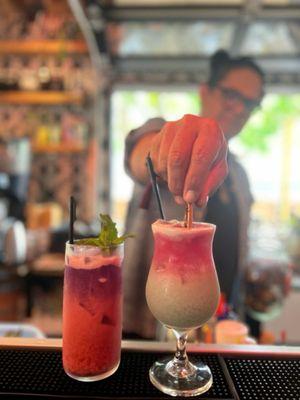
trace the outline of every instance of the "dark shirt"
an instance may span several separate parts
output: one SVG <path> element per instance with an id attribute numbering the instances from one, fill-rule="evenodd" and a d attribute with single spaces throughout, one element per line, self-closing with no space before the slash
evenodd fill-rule
<path id="1" fill-rule="evenodd" d="M 237 201 L 234 193 L 232 190 L 230 177 L 228 176 L 216 193 L 209 199 L 206 214 L 205 221 L 216 225 L 216 231 L 213 244 L 213 254 L 221 290 L 226 296 L 227 301 L 230 301 L 232 294 L 234 279 L 237 275 L 238 269 L 238 239 L 239 237 L 238 226 L 239 228 Z"/>

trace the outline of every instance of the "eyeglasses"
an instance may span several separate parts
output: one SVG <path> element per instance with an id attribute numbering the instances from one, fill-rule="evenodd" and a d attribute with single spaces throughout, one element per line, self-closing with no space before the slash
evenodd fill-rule
<path id="1" fill-rule="evenodd" d="M 260 98 L 256 99 L 250 99 L 244 96 L 238 91 L 234 89 L 228 88 L 223 87 L 217 84 L 216 88 L 220 90 L 225 101 L 233 103 L 243 103 L 244 106 L 247 111 L 250 112 L 260 107 L 262 98 L 262 95 Z"/>

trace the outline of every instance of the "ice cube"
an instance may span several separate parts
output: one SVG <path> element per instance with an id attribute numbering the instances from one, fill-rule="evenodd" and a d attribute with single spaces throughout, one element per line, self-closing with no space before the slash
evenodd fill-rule
<path id="1" fill-rule="evenodd" d="M 92 303 L 94 302 L 85 301 L 84 302 L 80 302 L 79 305 L 92 316 L 94 316 L 96 315 L 97 307 Z"/>
<path id="2" fill-rule="evenodd" d="M 101 324 L 103 324 L 113 326 L 115 325 L 114 321 L 108 316 L 107 315 L 103 315 L 101 322 Z"/>

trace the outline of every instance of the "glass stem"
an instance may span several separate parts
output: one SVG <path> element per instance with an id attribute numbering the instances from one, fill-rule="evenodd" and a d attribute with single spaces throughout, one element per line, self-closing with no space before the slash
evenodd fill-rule
<path id="1" fill-rule="evenodd" d="M 188 357 L 186 351 L 187 336 L 187 332 L 178 332 L 174 330 L 174 333 L 176 337 L 176 350 L 174 358 L 167 364 L 166 368 L 169 374 L 177 378 L 181 378 L 185 379 L 190 376 L 195 372 L 195 367 L 189 362 Z"/>
<path id="2" fill-rule="evenodd" d="M 179 361 L 177 362 L 183 363 L 185 364 L 188 359 L 187 356 L 186 349 L 187 337 L 187 333 L 183 333 L 181 334 L 177 333 L 176 336 L 176 347 L 175 358 Z"/>

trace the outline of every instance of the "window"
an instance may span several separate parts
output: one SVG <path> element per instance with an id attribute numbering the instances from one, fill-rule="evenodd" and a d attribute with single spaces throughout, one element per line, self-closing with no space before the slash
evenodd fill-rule
<path id="1" fill-rule="evenodd" d="M 253 115 L 243 132 L 236 138 L 231 141 L 230 146 L 233 152 L 238 155 L 247 172 L 255 200 L 253 208 L 253 216 L 271 222 L 282 222 L 287 221 L 291 212 L 300 213 L 300 170 L 298 166 L 299 159 L 300 139 L 296 132 L 299 132 L 300 124 L 300 111 L 297 112 L 297 104 L 300 104 L 299 95 L 282 96 L 269 93 L 264 100 L 262 110 Z M 131 196 L 133 184 L 131 179 L 125 174 L 123 165 L 124 141 L 127 134 L 130 130 L 140 126 L 149 118 L 161 116 L 168 120 L 176 120 L 186 113 L 198 114 L 200 107 L 196 88 L 195 90 L 179 91 L 115 91 L 112 98 L 112 215 L 122 227 L 125 220 L 127 203 Z"/>

